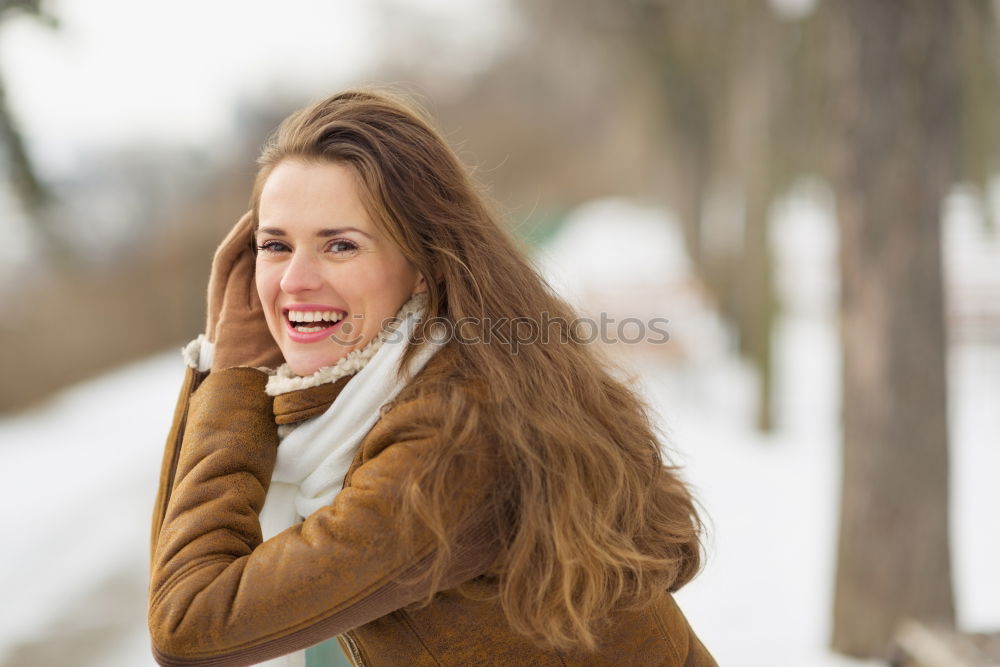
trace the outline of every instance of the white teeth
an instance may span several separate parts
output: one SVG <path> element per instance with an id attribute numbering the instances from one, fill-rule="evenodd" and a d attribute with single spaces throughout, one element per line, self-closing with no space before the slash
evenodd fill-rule
<path id="1" fill-rule="evenodd" d="M 344 313 L 333 311 L 303 311 L 289 310 L 287 314 L 288 319 L 292 322 L 302 323 L 311 322 L 328 322 L 335 323 L 343 319 Z"/>
<path id="2" fill-rule="evenodd" d="M 326 327 L 311 327 L 299 326 L 295 327 L 296 331 L 303 333 L 311 333 L 321 331 Z"/>

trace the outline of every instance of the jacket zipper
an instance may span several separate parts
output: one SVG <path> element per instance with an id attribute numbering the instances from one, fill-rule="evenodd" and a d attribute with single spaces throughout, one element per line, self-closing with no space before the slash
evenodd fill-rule
<path id="1" fill-rule="evenodd" d="M 357 667 L 365 667 L 365 664 L 361 657 L 361 655 L 356 643 L 350 633 L 344 633 L 343 636 L 350 651 L 352 660 Z"/>

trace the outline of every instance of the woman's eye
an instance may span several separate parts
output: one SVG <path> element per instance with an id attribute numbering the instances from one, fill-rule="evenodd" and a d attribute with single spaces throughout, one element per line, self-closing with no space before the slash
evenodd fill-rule
<path id="1" fill-rule="evenodd" d="M 256 246 L 260 252 L 271 253 L 276 253 L 288 251 L 287 245 L 280 241 L 276 240 L 268 240 Z"/>
<path id="2" fill-rule="evenodd" d="M 351 254 L 357 250 L 358 246 L 351 241 L 342 239 L 332 241 L 327 248 L 333 253 L 341 255 L 347 254 Z"/>

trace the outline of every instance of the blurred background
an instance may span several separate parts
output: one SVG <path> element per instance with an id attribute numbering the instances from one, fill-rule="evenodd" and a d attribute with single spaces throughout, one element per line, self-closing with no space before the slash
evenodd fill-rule
<path id="1" fill-rule="evenodd" d="M 144 622 L 148 528 L 161 451 L 183 370 L 178 348 L 203 330 L 205 288 L 213 248 L 247 206 L 257 150 L 281 118 L 300 106 L 354 84 L 393 85 L 426 106 L 459 156 L 489 188 L 553 285 L 587 314 L 613 322 L 619 341 L 608 350 L 651 401 L 671 459 L 682 466 L 702 505 L 709 528 L 704 572 L 677 595 L 692 625 L 722 665 L 996 665 L 1000 624 L 1000 484 L 1000 165 L 998 4 L 984 0 L 465 0 L 316 0 L 137 3 L 124 0 L 0 0 L 0 451 L 0 666 L 152 665 Z M 669 341 L 635 329 L 666 317 Z"/>

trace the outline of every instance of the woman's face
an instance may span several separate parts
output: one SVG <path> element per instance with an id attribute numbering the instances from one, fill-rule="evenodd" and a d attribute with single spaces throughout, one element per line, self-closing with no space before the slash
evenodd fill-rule
<path id="1" fill-rule="evenodd" d="M 264 184 L 259 200 L 259 226 L 257 232 L 256 284 L 270 331 L 295 375 L 307 375 L 337 362 L 351 351 L 365 346 L 413 294 L 427 289 L 422 277 L 394 244 L 378 232 L 360 200 L 353 172 L 341 164 L 287 159 L 276 165 Z"/>

